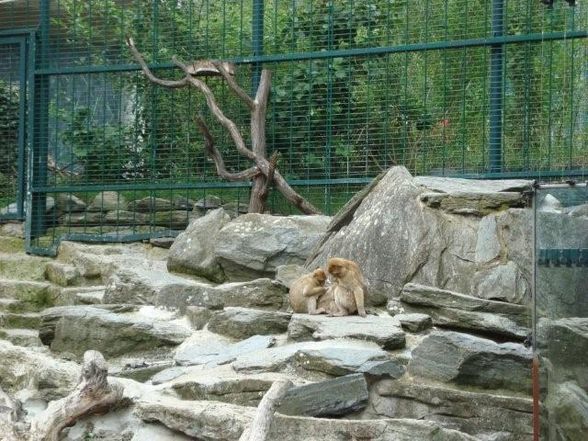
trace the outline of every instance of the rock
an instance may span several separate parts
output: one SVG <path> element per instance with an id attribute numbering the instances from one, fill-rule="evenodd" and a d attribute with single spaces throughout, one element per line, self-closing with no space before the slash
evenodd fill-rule
<path id="1" fill-rule="evenodd" d="M 394 317 L 397 315 L 406 313 L 403 304 L 397 299 L 389 299 L 386 305 L 386 309 L 389 314 L 390 315 Z"/>
<path id="2" fill-rule="evenodd" d="M 77 284 L 80 282 L 80 274 L 76 267 L 72 265 L 65 264 L 57 261 L 48 262 L 45 268 L 45 272 L 46 278 L 52 282 L 57 284 L 61 286 L 69 286 Z"/>
<path id="3" fill-rule="evenodd" d="M 9 222 L 7 223 L 0 224 L 0 236 L 19 238 L 24 239 L 25 235 L 24 222 Z"/>
<path id="4" fill-rule="evenodd" d="M 0 279 L 6 279 L 24 281 L 37 281 L 41 282 L 45 281 L 45 266 L 53 260 L 42 257 L 29 255 L 22 253 L 6 253 L 0 251 Z M 0 243 L 0 249 L 2 248 Z"/>
<path id="5" fill-rule="evenodd" d="M 337 214 L 329 226 L 324 238 L 312 253 L 305 265 L 308 269 L 324 265 L 329 257 L 336 256 L 359 261 L 366 280 L 369 302 L 378 305 L 398 296 L 405 283 L 412 282 L 477 295 L 475 283 L 486 288 L 490 283 L 483 284 L 484 276 L 492 276 L 485 271 L 499 262 L 504 265 L 510 260 L 515 263 L 527 283 L 531 280 L 532 260 L 520 260 L 513 258 L 519 250 L 510 248 L 516 244 L 525 254 L 529 252 L 528 241 L 524 243 L 525 235 L 509 243 L 507 236 L 522 229 L 518 224 L 509 223 L 522 220 L 522 216 L 509 215 L 515 211 L 532 214 L 530 209 L 508 208 L 512 206 L 525 206 L 524 192 L 530 188 L 529 181 L 474 181 L 445 178 L 412 177 L 404 167 L 392 167 L 382 176 L 375 180 L 370 189 L 358 195 Z M 503 292 L 495 292 L 491 297 L 508 299 L 514 296 L 502 285 Z"/>
<path id="6" fill-rule="evenodd" d="M 420 196 L 420 199 L 426 206 L 447 212 L 462 215 L 485 216 L 496 211 L 514 207 L 526 207 L 526 199 L 522 193 L 518 192 L 499 192 L 493 193 L 487 192 L 483 192 L 463 191 L 465 192 L 439 193 L 425 193 Z"/>
<path id="7" fill-rule="evenodd" d="M 111 225 L 141 225 L 149 223 L 149 217 L 144 214 L 133 211 L 121 210 L 114 210 L 106 212 L 102 219 L 104 224 Z"/>
<path id="8" fill-rule="evenodd" d="M 500 439 L 515 441 L 528 441 L 532 436 L 532 398 L 489 393 L 473 392 L 441 385 L 432 385 L 419 382 L 383 380 L 374 385 L 371 396 L 371 406 L 361 414 L 361 418 L 406 418 L 433 421 L 445 427 L 450 427 L 485 440 L 484 435 L 492 433 L 502 433 L 506 436 Z"/>
<path id="9" fill-rule="evenodd" d="M 192 211 L 194 207 L 195 203 L 194 201 L 184 196 L 175 196 L 172 200 L 173 209 L 178 210 L 188 211 Z"/>
<path id="10" fill-rule="evenodd" d="M 0 292 L 3 298 L 15 299 L 32 305 L 42 306 L 51 304 L 51 285 L 46 282 L 39 282 L 22 280 L 0 279 Z"/>
<path id="11" fill-rule="evenodd" d="M 370 315 L 366 317 L 353 316 L 339 317 L 331 317 L 320 315 L 294 314 L 288 327 L 288 335 L 290 339 L 297 341 L 310 340 L 325 340 L 341 338 L 350 338 L 375 342 L 384 349 L 389 350 L 405 347 L 405 334 L 400 327 L 399 321 L 391 317 Z"/>
<path id="12" fill-rule="evenodd" d="M 577 217 L 583 216 L 584 217 L 588 216 L 588 203 L 586 203 L 581 205 L 570 207 L 567 211 L 568 216 Z"/>
<path id="13" fill-rule="evenodd" d="M 220 197 L 213 195 L 209 195 L 199 200 L 194 204 L 195 208 L 206 210 L 213 210 L 219 208 L 224 203 Z"/>
<path id="14" fill-rule="evenodd" d="M 277 372 L 285 369 L 289 366 L 294 366 L 303 370 L 320 372 L 335 376 L 339 376 L 363 371 L 371 366 L 371 361 L 384 361 L 389 359 L 388 353 L 380 349 L 375 343 L 363 342 L 351 340 L 331 340 L 316 342 L 302 342 L 243 354 L 236 359 L 232 365 L 237 372 Z"/>
<path id="15" fill-rule="evenodd" d="M 174 366 L 176 367 L 171 367 L 163 370 L 157 373 L 151 378 L 151 382 L 153 385 L 157 385 L 169 382 L 185 374 L 188 368 L 186 367 Z"/>
<path id="16" fill-rule="evenodd" d="M 584 441 L 588 432 L 588 395 L 586 391 L 573 382 L 565 382 L 550 389 L 545 402 L 548 414 L 548 425 L 549 439 L 571 441 Z"/>
<path id="17" fill-rule="evenodd" d="M 367 406 L 368 398 L 367 382 L 362 374 L 353 374 L 338 378 L 296 387 L 290 388 L 275 411 L 283 415 L 325 417 L 334 417 L 343 416 L 361 410 Z"/>
<path id="18" fill-rule="evenodd" d="M 104 217 L 103 212 L 99 211 L 92 212 L 87 211 L 81 212 L 67 213 L 59 217 L 58 222 L 60 225 L 75 226 L 96 226 L 101 225 Z"/>
<path id="19" fill-rule="evenodd" d="M 406 311 L 425 313 L 431 316 L 434 324 L 438 326 L 469 330 L 491 335 L 503 336 L 519 340 L 523 339 L 531 332 L 528 326 L 530 322 L 529 311 L 526 306 L 481 299 L 449 291 L 416 284 L 407 284 L 402 291 L 400 299 L 404 303 Z"/>
<path id="20" fill-rule="evenodd" d="M 303 266 L 295 264 L 291 264 L 287 265 L 281 265 L 276 268 L 275 279 L 286 287 L 290 288 L 291 284 L 296 280 L 305 274 L 309 272 Z"/>
<path id="21" fill-rule="evenodd" d="M 397 419 L 367 420 L 348 420 L 287 416 L 276 413 L 268 435 L 267 441 L 346 441 L 352 439 L 364 439 L 374 441 L 477 441 L 474 437 L 449 429 L 445 429 L 434 423 L 421 421 Z M 255 409 L 248 407 L 210 401 L 184 401 L 172 397 L 154 394 L 143 397 L 136 405 L 135 414 L 146 421 L 157 421 L 172 429 L 204 441 L 222 440 L 227 441 L 237 441 L 255 416 Z"/>
<path id="22" fill-rule="evenodd" d="M 228 339 L 211 333 L 207 331 L 199 331 L 194 333 L 176 349 L 174 359 L 176 363 L 183 366 L 188 365 L 205 365 L 212 366 L 230 363 L 242 355 L 268 348 L 274 344 L 275 338 L 271 336 L 254 336 L 239 342 L 235 343 Z"/>
<path id="23" fill-rule="evenodd" d="M 227 283 L 215 286 L 195 282 L 191 287 L 184 290 L 161 289 L 155 300 L 155 305 L 178 309 L 180 312 L 184 312 L 187 306 L 201 306 L 216 310 L 231 306 L 271 310 L 280 310 L 287 304 L 287 289 L 282 285 L 269 279 L 257 279 L 249 282 Z"/>
<path id="24" fill-rule="evenodd" d="M 474 276 L 474 290 L 476 297 L 506 302 L 523 305 L 527 305 L 531 299 L 531 292 L 528 284 L 518 267 L 514 262 L 510 261 L 503 265 L 498 265 L 479 272 Z"/>
<path id="25" fill-rule="evenodd" d="M 186 309 L 186 315 L 191 324 L 194 329 L 198 330 L 203 329 L 215 312 L 205 307 L 197 306 L 188 306 Z"/>
<path id="26" fill-rule="evenodd" d="M 223 204 L 222 207 L 233 219 L 241 215 L 248 213 L 248 201 L 232 201 Z"/>
<path id="27" fill-rule="evenodd" d="M 193 220 L 184 232 L 179 234 L 171 247 L 167 262 L 168 271 L 197 275 L 217 282 L 225 281 L 225 277 L 214 251 L 218 238 L 219 231 L 229 222 L 230 218 L 223 208 L 209 212 L 206 216 Z"/>
<path id="28" fill-rule="evenodd" d="M 105 191 L 100 193 L 93 199 L 92 203 L 88 206 L 87 210 L 91 212 L 96 211 L 103 212 L 121 210 L 126 210 L 128 205 L 126 200 L 123 195 L 117 192 L 111 191 Z"/>
<path id="29" fill-rule="evenodd" d="M 366 363 L 362 365 L 358 372 L 365 374 L 372 377 L 386 377 L 390 378 L 397 379 L 401 377 L 405 374 L 406 370 L 405 366 L 401 364 L 396 360 L 389 360 L 385 361 L 373 361 Z"/>
<path id="30" fill-rule="evenodd" d="M 231 280 L 249 280 L 256 277 L 273 277 L 278 266 L 288 264 L 303 264 L 312 249 L 326 230 L 330 218 L 325 216 L 292 216 L 284 217 L 261 214 L 247 214 L 237 218 L 224 226 L 219 233 L 215 249 L 215 253 L 227 277 Z"/>
<path id="31" fill-rule="evenodd" d="M 179 297 L 186 298 L 193 296 L 195 292 L 199 292 L 207 289 L 209 285 L 185 278 L 170 274 L 164 270 L 160 271 L 145 267 L 131 267 L 124 269 L 117 269 L 106 279 L 104 303 L 149 304 L 160 305 L 156 299 L 160 298 L 169 297 L 170 302 L 160 306 L 176 306 L 183 314 L 186 305 L 171 305 L 171 299 Z"/>
<path id="32" fill-rule="evenodd" d="M 398 314 L 394 316 L 401 324 L 402 328 L 410 332 L 419 332 L 427 329 L 433 326 L 432 320 L 430 316 L 426 314 L 416 313 L 406 313 L 404 314 Z"/>
<path id="33" fill-rule="evenodd" d="M 157 320 L 147 316 L 152 315 L 151 308 L 143 315 L 130 313 L 126 314 L 119 314 L 93 306 L 65 306 L 46 309 L 42 315 L 42 323 L 40 331 L 40 337 L 44 344 L 49 345 L 54 352 L 71 352 L 77 355 L 81 355 L 88 349 L 98 350 L 105 356 L 112 357 L 123 355 L 133 351 L 150 350 L 159 347 L 176 346 L 192 334 L 189 329 L 167 320 Z"/>
<path id="34" fill-rule="evenodd" d="M 537 328 L 537 343 L 541 356 L 550 361 L 550 376 L 557 378 L 561 381 L 574 380 L 584 389 L 588 390 L 588 355 L 588 318 L 578 317 L 570 317 L 556 320 L 551 320 L 543 318 L 538 321 Z"/>
<path id="35" fill-rule="evenodd" d="M 81 212 L 85 211 L 86 207 L 86 203 L 79 198 L 74 195 L 70 193 L 59 193 L 56 197 L 56 209 L 60 212 L 64 213 L 75 212 Z"/>
<path id="36" fill-rule="evenodd" d="M 162 211 L 170 211 L 174 209 L 174 204 L 170 200 L 161 198 L 153 197 L 147 197 L 132 201 L 128 205 L 128 210 L 146 213 Z"/>
<path id="37" fill-rule="evenodd" d="M 2 362 L 0 366 L 0 388 L 12 394 L 26 388 L 34 391 L 33 396 L 47 400 L 59 399 L 70 393 L 77 383 L 80 374 L 78 366 L 74 362 L 59 361 L 46 354 L 26 348 L 15 346 L 6 341 L 0 340 L 0 358 Z"/>
<path id="38" fill-rule="evenodd" d="M 532 357 L 530 350 L 519 344 L 511 343 L 498 344 L 490 340 L 484 339 L 470 335 L 451 332 L 434 331 L 422 341 L 420 345 L 411 353 L 413 357 L 409 364 L 409 371 L 412 375 L 467 386 L 474 386 L 485 389 L 504 389 L 520 392 L 530 393 L 531 387 L 530 368 Z"/>
<path id="39" fill-rule="evenodd" d="M 540 198 L 538 202 L 538 210 L 540 211 L 547 212 L 558 213 L 562 211 L 562 205 L 560 201 L 551 194 L 545 194 L 542 199 Z"/>
<path id="40" fill-rule="evenodd" d="M 183 368 L 187 371 L 172 381 L 171 386 L 176 394 L 184 400 L 204 400 L 219 401 L 227 403 L 256 407 L 265 393 L 277 379 L 288 378 L 281 374 L 270 373 L 246 375 L 234 372 L 230 366 L 226 365 L 212 369 L 206 369 L 192 370 L 195 368 Z"/>
<path id="41" fill-rule="evenodd" d="M 188 226 L 190 219 L 190 213 L 184 210 L 175 210 L 171 211 L 158 211 L 151 213 L 151 217 L 147 223 L 150 223 L 156 226 L 166 227 L 172 230 L 184 230 Z"/>
<path id="42" fill-rule="evenodd" d="M 152 246 L 166 249 L 170 249 L 173 244 L 175 240 L 175 238 L 171 237 L 161 237 L 157 238 L 152 238 L 148 241 Z"/>
<path id="43" fill-rule="evenodd" d="M 256 335 L 279 334 L 287 331 L 290 318 L 290 314 L 286 313 L 271 311 L 267 311 L 237 307 L 227 307 L 223 311 L 216 314 L 212 317 L 209 323 L 208 329 L 213 332 L 237 339 L 242 339 Z"/>

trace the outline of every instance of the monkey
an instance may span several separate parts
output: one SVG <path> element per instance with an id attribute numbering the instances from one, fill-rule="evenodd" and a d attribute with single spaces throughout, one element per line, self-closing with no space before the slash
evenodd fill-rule
<path id="1" fill-rule="evenodd" d="M 327 268 L 327 272 L 331 278 L 332 284 L 329 288 L 333 295 L 335 310 L 331 315 L 336 316 L 344 316 L 353 314 L 357 312 L 361 317 L 366 317 L 365 305 L 365 298 L 367 290 L 364 281 L 362 273 L 358 265 L 353 261 L 335 257 L 328 260 Z"/>
<path id="2" fill-rule="evenodd" d="M 314 315 L 327 312 L 327 308 L 321 307 L 317 308 L 317 303 L 319 303 L 319 297 L 326 293 L 326 289 L 324 286 L 326 279 L 326 275 L 323 269 L 319 268 L 310 273 L 305 275 L 297 279 L 291 286 L 289 292 L 289 301 L 294 312 L 303 313 L 307 313 Z"/>

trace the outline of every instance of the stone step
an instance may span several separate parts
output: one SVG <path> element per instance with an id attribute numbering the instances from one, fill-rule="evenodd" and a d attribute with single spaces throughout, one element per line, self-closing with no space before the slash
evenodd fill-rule
<path id="1" fill-rule="evenodd" d="M 42 343 L 39 338 L 39 334 L 37 330 L 16 328 L 10 328 L 6 329 L 0 329 L 0 338 L 9 341 L 13 344 L 19 346 L 29 347 L 33 347 L 42 346 Z"/>
<path id="2" fill-rule="evenodd" d="M 25 313 L 0 312 L 0 326 L 6 328 L 20 328 L 33 329 L 38 330 L 40 326 L 41 322 L 41 314 L 33 312 Z"/>
<path id="3" fill-rule="evenodd" d="M 0 235 L 0 252 L 5 253 L 20 253 L 24 252 L 25 248 L 24 240 L 23 239 L 6 235 Z"/>
<path id="4" fill-rule="evenodd" d="M 45 267 L 52 260 L 48 258 L 29 255 L 22 253 L 8 253 L 0 251 L 0 278 L 19 280 L 36 281 L 44 281 L 45 277 Z"/>
<path id="5" fill-rule="evenodd" d="M 0 297 L 7 298 L 11 298 L 41 305 L 50 305 L 51 301 L 51 284 L 46 282 L 23 280 L 14 280 L 0 277 Z"/>
<path id="6" fill-rule="evenodd" d="M 96 286 L 58 288 L 58 293 L 55 297 L 55 306 L 87 305 L 99 304 L 103 303 L 103 299 L 105 294 L 105 287 L 101 285 L 94 285 Z"/>
<path id="7" fill-rule="evenodd" d="M 9 298 L 0 298 L 0 312 L 6 311 L 7 312 L 21 312 L 25 311 L 29 307 L 27 303 L 20 300 Z"/>

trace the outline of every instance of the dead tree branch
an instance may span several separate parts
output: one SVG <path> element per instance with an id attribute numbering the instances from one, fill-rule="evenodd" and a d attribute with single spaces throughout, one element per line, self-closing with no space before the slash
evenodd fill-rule
<path id="1" fill-rule="evenodd" d="M 215 98 L 213 93 L 206 83 L 192 75 L 193 71 L 193 65 L 183 62 L 175 57 L 171 61 L 184 72 L 185 76 L 182 80 L 171 81 L 158 78 L 152 73 L 140 52 L 136 48 L 132 39 L 128 36 L 126 41 L 135 59 L 140 65 L 147 78 L 154 83 L 164 87 L 175 88 L 190 86 L 194 87 L 202 93 L 211 112 L 219 123 L 228 131 L 239 153 L 248 159 L 254 162 L 255 166 L 241 172 L 233 173 L 227 171 L 221 154 L 214 145 L 214 141 L 202 118 L 197 119 L 198 128 L 204 137 L 206 152 L 215 163 L 219 176 L 229 180 L 249 179 L 253 181 L 248 212 L 253 213 L 264 213 L 268 188 L 273 182 L 277 190 L 281 192 L 286 199 L 306 214 L 318 214 L 319 210 L 295 191 L 288 183 L 276 168 L 276 164 L 267 159 L 265 135 L 265 123 L 268 99 L 271 87 L 271 72 L 267 70 L 262 71 L 260 82 L 255 99 L 251 99 L 247 94 L 236 82 L 234 78 L 225 68 L 221 62 L 215 61 L 211 62 L 228 84 L 230 90 L 242 101 L 247 105 L 251 112 L 251 150 L 247 147 L 237 125 L 223 113 Z"/>

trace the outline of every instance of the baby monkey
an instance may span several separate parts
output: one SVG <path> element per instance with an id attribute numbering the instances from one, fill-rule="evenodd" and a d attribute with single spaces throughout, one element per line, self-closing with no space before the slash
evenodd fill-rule
<path id="1" fill-rule="evenodd" d="M 289 302 L 294 312 L 301 313 L 307 313 L 313 315 L 319 314 L 327 312 L 325 308 L 321 307 L 317 308 L 319 301 L 319 297 L 326 293 L 326 289 L 324 285 L 326 280 L 326 275 L 323 269 L 319 268 L 310 273 L 305 275 L 296 280 L 291 286 L 289 293 Z"/>

